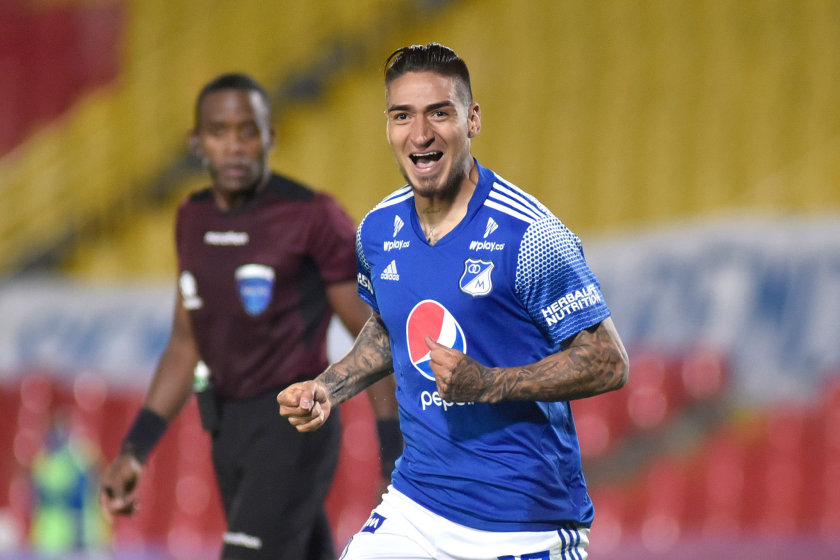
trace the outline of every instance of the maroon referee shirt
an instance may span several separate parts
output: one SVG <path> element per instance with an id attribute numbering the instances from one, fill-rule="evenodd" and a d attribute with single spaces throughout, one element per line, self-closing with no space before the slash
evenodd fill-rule
<path id="1" fill-rule="evenodd" d="M 326 284 L 356 280 L 355 228 L 350 218 L 333 198 L 273 173 L 263 191 L 244 207 L 228 212 L 219 211 L 208 188 L 186 198 L 179 208 L 176 227 L 176 241 L 179 269 L 179 287 L 190 316 L 201 359 L 210 369 L 217 394 L 228 399 L 250 398 L 269 389 L 276 389 L 295 381 L 314 377 L 327 367 L 326 334 L 331 315 L 325 291 Z"/>

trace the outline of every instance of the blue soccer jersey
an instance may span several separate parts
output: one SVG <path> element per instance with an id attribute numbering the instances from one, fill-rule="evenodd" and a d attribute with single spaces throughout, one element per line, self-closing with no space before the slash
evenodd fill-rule
<path id="1" fill-rule="evenodd" d="M 551 531 L 570 521 L 590 525 L 594 513 L 581 470 L 579 447 L 569 402 L 453 403 L 440 399 L 431 370 L 425 336 L 462 351 L 485 366 L 508 367 L 534 363 L 559 350 L 562 341 L 610 316 L 597 280 L 585 262 L 580 241 L 543 204 L 479 164 L 479 180 L 463 221 L 433 246 L 427 244 L 416 214 L 413 191 L 408 186 L 395 192 L 370 211 L 356 232 L 360 295 L 380 314 L 390 336 L 402 430 L 407 445 L 392 477 L 394 487 L 424 507 L 452 521 L 476 529 L 494 531 Z"/>

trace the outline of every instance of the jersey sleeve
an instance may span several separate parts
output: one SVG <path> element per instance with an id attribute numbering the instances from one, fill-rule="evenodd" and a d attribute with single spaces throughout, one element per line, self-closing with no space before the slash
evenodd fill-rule
<path id="1" fill-rule="evenodd" d="M 176 213 L 174 231 L 176 260 L 179 273 L 183 267 L 182 261 L 183 261 L 184 225 L 187 206 L 189 203 L 189 197 L 188 197 L 181 201 L 177 209 Z"/>
<path id="2" fill-rule="evenodd" d="M 359 226 L 356 233 L 356 257 L 358 273 L 357 275 L 358 285 L 358 292 L 361 299 L 371 306 L 376 313 L 380 313 L 374 291 L 371 275 L 371 265 L 365 256 L 362 239 L 362 229 L 364 225 L 364 219 Z"/>
<path id="3" fill-rule="evenodd" d="M 610 316 L 610 312 L 602 296 L 599 282 L 585 261 L 580 240 L 552 214 L 531 224 L 525 232 L 520 247 L 517 260 L 515 286 L 516 293 L 534 322 L 555 345 Z"/>
<path id="4" fill-rule="evenodd" d="M 354 249 L 355 227 L 350 217 L 338 203 L 330 196 L 323 194 L 318 194 L 317 214 L 313 217 L 308 248 L 310 254 L 317 264 L 322 278 L 327 284 L 353 280 L 356 274 L 356 267 L 354 255 Z"/>

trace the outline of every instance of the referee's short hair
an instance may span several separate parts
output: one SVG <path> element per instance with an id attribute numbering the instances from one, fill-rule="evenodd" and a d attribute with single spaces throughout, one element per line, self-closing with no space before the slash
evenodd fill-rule
<path id="1" fill-rule="evenodd" d="M 451 49 L 438 43 L 433 42 L 426 45 L 414 45 L 398 49 L 389 56 L 385 63 L 385 82 L 386 88 L 396 79 L 409 72 L 432 72 L 443 76 L 456 78 L 459 85 L 459 91 L 465 103 L 469 104 L 473 102 L 469 72 L 465 62 Z"/>
<path id="2" fill-rule="evenodd" d="M 201 107 L 204 100 L 209 94 L 219 91 L 228 90 L 239 90 L 249 92 L 257 92 L 264 102 L 270 119 L 271 109 L 271 104 L 269 95 L 262 85 L 250 76 L 243 73 L 227 73 L 218 76 L 205 85 L 200 92 L 197 98 L 195 106 L 195 127 L 199 127 L 201 114 Z"/>

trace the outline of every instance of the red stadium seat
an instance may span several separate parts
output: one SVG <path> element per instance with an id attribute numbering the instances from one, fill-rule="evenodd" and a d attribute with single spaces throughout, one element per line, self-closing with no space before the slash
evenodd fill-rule
<path id="1" fill-rule="evenodd" d="M 695 400 L 706 400 L 718 396 L 723 389 L 725 378 L 725 365 L 722 356 L 714 351 L 700 349 L 692 352 L 683 359 L 681 366 L 681 379 L 686 396 Z"/>
<path id="2" fill-rule="evenodd" d="M 759 527 L 764 532 L 775 535 L 791 535 L 795 533 L 800 510 L 803 480 L 801 458 L 804 451 L 802 445 L 805 422 L 805 414 L 801 410 L 791 407 L 773 412 L 767 420 L 765 438 L 765 453 L 763 479 L 764 505 Z"/>
<path id="3" fill-rule="evenodd" d="M 657 552 L 665 552 L 675 544 L 681 534 L 686 484 L 686 478 L 683 466 L 674 460 L 666 458 L 657 462 L 648 469 L 644 478 L 645 498 L 640 534 L 642 541 L 649 550 Z"/>
<path id="4" fill-rule="evenodd" d="M 744 452 L 741 442 L 728 431 L 716 437 L 707 444 L 701 460 L 704 464 L 697 484 L 705 491 L 704 504 L 697 504 L 704 509 L 701 531 L 708 536 L 723 536 L 737 534 L 741 529 L 740 509 L 743 502 L 743 492 L 746 478 Z"/>
<path id="5" fill-rule="evenodd" d="M 619 439 L 624 436 L 627 430 L 627 423 L 622 421 L 624 401 L 619 391 L 604 394 L 589 398 L 576 400 L 571 403 L 582 455 L 583 459 L 593 459 L 602 455 Z"/>
<path id="6" fill-rule="evenodd" d="M 666 378 L 667 362 L 664 356 L 651 352 L 638 352 L 631 355 L 631 373 L 626 387 L 627 413 L 631 422 L 639 429 L 650 429 L 660 426 L 664 421 L 669 411 L 670 404 L 666 390 Z"/>
<path id="7" fill-rule="evenodd" d="M 590 540 L 591 544 L 590 551 L 592 555 L 608 555 L 618 547 L 626 530 L 625 517 L 627 513 L 627 494 L 620 488 L 610 486 L 604 487 L 602 486 L 590 492 L 596 513 L 595 519 L 591 528 Z"/>

